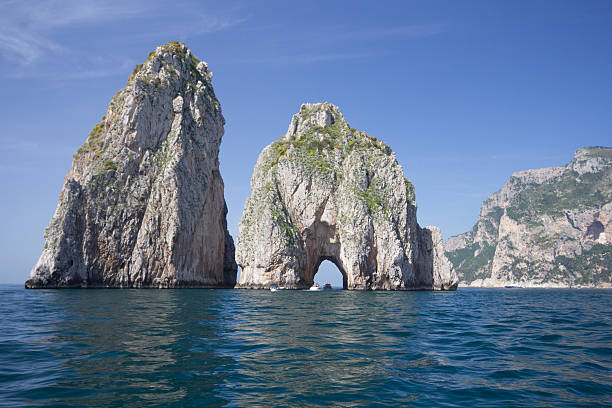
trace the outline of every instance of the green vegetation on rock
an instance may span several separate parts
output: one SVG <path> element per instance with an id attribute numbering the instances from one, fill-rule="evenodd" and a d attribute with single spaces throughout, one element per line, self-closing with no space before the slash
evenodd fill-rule
<path id="1" fill-rule="evenodd" d="M 104 167 L 106 171 L 113 170 L 113 169 L 117 169 L 117 165 L 111 160 L 108 159 L 104 161 Z"/>
<path id="2" fill-rule="evenodd" d="M 408 200 L 412 205 L 416 205 L 416 198 L 415 189 L 413 184 L 408 178 L 404 177 L 405 188 L 406 190 L 406 195 Z"/>
<path id="3" fill-rule="evenodd" d="M 94 153 L 102 151 L 104 145 L 104 141 L 102 137 L 102 132 L 104 128 L 104 123 L 105 117 L 103 117 L 101 122 L 95 125 L 90 132 L 86 141 L 77 151 L 73 156 L 74 159 L 76 159 L 82 154 L 89 152 L 94 152 Z"/>
<path id="4" fill-rule="evenodd" d="M 371 215 L 389 215 L 389 206 L 387 202 L 389 193 L 381 180 L 377 180 L 376 172 L 389 158 L 392 152 L 391 148 L 379 139 L 350 127 L 337 108 L 329 103 L 302 106 L 298 115 L 300 121 L 308 121 L 319 112 L 333 112 L 334 120 L 326 126 L 314 125 L 297 135 L 293 136 L 286 135 L 271 144 L 265 156 L 264 169 L 268 173 L 285 160 L 302 164 L 308 173 L 318 178 L 322 182 L 333 185 L 334 189 L 338 187 L 345 172 L 344 168 L 346 160 L 362 160 L 361 166 L 371 178 L 366 188 L 358 185 L 349 186 L 350 190 L 365 203 Z M 404 177 L 404 185 L 407 199 L 410 204 L 415 205 L 415 196 L 414 187 L 410 181 Z"/>
<path id="5" fill-rule="evenodd" d="M 487 245 L 481 246 L 478 242 L 471 245 L 451 252 L 447 252 L 446 256 L 453 264 L 458 273 L 463 276 L 463 280 L 470 282 L 477 279 L 487 278 L 491 276 L 492 263 L 496 248 L 496 245 Z"/>
<path id="6" fill-rule="evenodd" d="M 299 230 L 296 225 L 292 222 L 290 218 L 287 210 L 282 201 L 280 201 L 280 205 L 275 206 L 271 208 L 271 213 L 275 223 L 281 230 L 281 236 L 285 239 L 289 246 L 293 246 L 297 245 L 299 233 Z"/>
<path id="7" fill-rule="evenodd" d="M 568 168 L 559 178 L 553 179 L 541 184 L 527 185 L 512 199 L 511 204 L 507 209 L 507 215 L 517 221 L 531 222 L 531 224 L 539 224 L 538 220 L 532 219 L 544 214 L 554 217 L 563 216 L 566 210 L 579 211 L 587 208 L 600 207 L 612 200 L 609 187 L 612 182 L 612 167 L 609 167 L 601 172 L 580 174 Z"/>
<path id="8" fill-rule="evenodd" d="M 369 214 L 374 216 L 380 213 L 384 214 L 386 216 L 390 215 L 390 210 L 387 204 L 387 200 L 386 200 L 382 190 L 371 184 L 364 190 L 356 188 L 352 190 L 357 196 L 359 198 L 365 202 L 368 209 Z"/>
<path id="9" fill-rule="evenodd" d="M 580 256 L 572 258 L 564 256 L 559 256 L 555 258 L 555 267 L 552 274 L 566 274 L 569 272 L 578 277 L 574 281 L 574 285 L 595 285 L 601 283 L 610 282 L 612 279 L 612 245 L 595 244 L 591 249 L 582 252 Z"/>

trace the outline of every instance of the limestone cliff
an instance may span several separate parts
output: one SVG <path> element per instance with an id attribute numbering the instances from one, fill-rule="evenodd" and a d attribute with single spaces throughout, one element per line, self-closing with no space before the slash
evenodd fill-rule
<path id="1" fill-rule="evenodd" d="M 252 193 L 247 200 L 241 222 L 236 251 L 237 261 L 243 270 L 237 287 L 248 288 L 265 288 L 278 283 L 289 288 L 305 288 L 310 286 L 321 262 L 328 259 L 338 267 L 344 277 L 344 287 L 350 289 L 456 289 L 457 276 L 444 255 L 441 234 L 435 226 L 422 229 L 417 225 L 414 187 L 406 178 L 391 149 L 381 141 L 349 126 L 336 106 L 326 104 L 303 104 L 299 113 L 293 116 L 287 133 L 278 141 L 266 147 L 259 156 L 251 182 Z"/>
<path id="2" fill-rule="evenodd" d="M 463 282 L 477 286 L 501 286 L 515 284 L 525 286 L 566 287 L 575 286 L 610 286 L 612 267 L 612 148 L 595 147 L 579 149 L 570 163 L 564 166 L 517 172 L 505 183 L 501 190 L 491 195 L 483 204 L 477 224 L 468 232 L 458 236 L 449 238 L 445 246 L 447 256 L 454 264 Z"/>
<path id="3" fill-rule="evenodd" d="M 25 286 L 29 288 L 56 287 L 230 287 L 235 284 L 236 270 L 233 241 L 226 228 L 226 210 L 223 182 L 219 172 L 218 153 L 223 134 L 224 120 L 211 84 L 212 75 L 205 62 L 200 62 L 183 44 L 174 42 L 157 48 L 142 65 L 136 67 L 126 86 L 113 97 L 101 122 L 94 126 L 87 140 L 74 156 L 73 164 L 66 177 L 56 211 L 45 233 L 45 247 Z"/>

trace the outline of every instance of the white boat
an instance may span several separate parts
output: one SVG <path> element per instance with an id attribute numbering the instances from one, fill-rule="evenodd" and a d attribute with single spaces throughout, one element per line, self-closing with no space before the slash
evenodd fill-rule
<path id="1" fill-rule="evenodd" d="M 309 289 L 311 291 L 320 291 L 322 290 L 320 286 L 315 282 Z"/>
<path id="2" fill-rule="evenodd" d="M 270 290 L 271 292 L 275 292 L 279 289 L 275 287 L 274 287 L 270 287 Z"/>

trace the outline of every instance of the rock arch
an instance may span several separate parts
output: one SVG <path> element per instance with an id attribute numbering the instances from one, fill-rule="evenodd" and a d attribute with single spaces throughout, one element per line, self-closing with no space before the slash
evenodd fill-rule
<path id="1" fill-rule="evenodd" d="M 347 290 L 348 286 L 348 276 L 346 272 L 339 264 L 336 257 L 320 257 L 320 260 L 316 266 L 314 270 L 312 278 L 314 282 L 314 278 L 320 271 L 321 265 L 326 261 L 328 261 L 335 266 L 336 270 L 338 271 L 342 278 L 342 288 Z"/>
<path id="2" fill-rule="evenodd" d="M 403 171 L 390 148 L 380 140 L 351 128 L 335 105 L 326 104 L 302 105 L 300 112 L 293 117 L 287 134 L 264 149 L 258 159 L 251 182 L 252 193 L 247 200 L 241 222 L 236 251 L 237 262 L 243 270 L 237 287 L 248 288 L 265 288 L 278 282 L 289 288 L 305 288 L 310 286 L 320 263 L 327 258 L 342 272 L 346 289 L 455 289 L 457 282 L 456 274 L 444 256 L 441 237 L 438 229 L 421 229 L 416 222 L 416 206 L 412 184 L 403 175 Z"/>

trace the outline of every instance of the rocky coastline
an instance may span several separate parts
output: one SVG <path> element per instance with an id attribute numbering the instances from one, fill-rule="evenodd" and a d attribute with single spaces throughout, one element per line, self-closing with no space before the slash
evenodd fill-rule
<path id="1" fill-rule="evenodd" d="M 500 190 L 484 201 L 477 224 L 468 232 L 448 239 L 445 245 L 446 254 L 458 271 L 461 286 L 482 287 L 502 287 L 510 285 L 546 288 L 610 288 L 612 284 L 612 147 L 588 147 L 577 150 L 571 162 L 565 166 L 522 171 L 513 174 Z"/>

